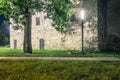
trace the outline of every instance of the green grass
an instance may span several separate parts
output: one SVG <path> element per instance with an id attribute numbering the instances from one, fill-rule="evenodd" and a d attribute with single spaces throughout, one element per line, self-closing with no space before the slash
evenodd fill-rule
<path id="1" fill-rule="evenodd" d="M 108 62 L 90 61 L 58 61 L 40 60 L 0 60 L 0 79 L 3 80 L 120 80 L 120 62 Z"/>
<path id="2" fill-rule="evenodd" d="M 71 50 L 75 53 L 71 54 L 69 54 L 67 53 L 71 51 L 69 50 L 33 50 L 33 54 L 24 54 L 22 50 L 16 49 L 12 49 L 8 48 L 0 47 L 0 56 L 41 56 L 45 57 L 45 56 L 50 57 L 54 56 L 52 57 L 79 57 L 83 56 L 81 53 L 76 53 L 78 52 L 80 51 L 75 50 Z M 94 53 L 86 52 L 84 56 L 86 57 L 120 57 L 120 53 L 118 53 L 114 55 L 114 53 Z"/>

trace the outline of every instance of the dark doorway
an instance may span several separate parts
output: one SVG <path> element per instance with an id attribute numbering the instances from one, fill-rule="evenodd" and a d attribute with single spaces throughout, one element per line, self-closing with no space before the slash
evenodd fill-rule
<path id="1" fill-rule="evenodd" d="M 44 50 L 44 39 L 40 39 L 40 50 Z"/>

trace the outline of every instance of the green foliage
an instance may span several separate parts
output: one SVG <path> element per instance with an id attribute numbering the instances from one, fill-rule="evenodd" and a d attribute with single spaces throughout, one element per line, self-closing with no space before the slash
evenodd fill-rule
<path id="1" fill-rule="evenodd" d="M 4 6 L 4 0 L 0 0 L 0 10 L 1 8 L 2 7 Z"/>
<path id="2" fill-rule="evenodd" d="M 67 31 L 70 26 L 69 24 L 71 15 L 70 8 L 72 7 L 72 3 L 68 0 L 62 0 L 64 1 L 58 0 L 48 0 L 50 1 L 46 0 L 44 1 L 42 0 L 5 0 L 4 6 L 0 8 L 2 9 L 0 10 L 2 13 L 3 14 L 7 17 L 9 18 L 13 18 L 12 19 L 16 25 L 14 25 L 14 28 L 17 29 L 22 29 L 22 26 L 24 26 L 26 22 L 26 21 L 25 17 L 30 13 L 31 15 L 35 13 L 35 12 L 39 12 L 43 11 L 47 12 L 47 18 L 54 20 L 53 21 L 53 28 L 54 26 L 56 30 L 61 32 L 63 33 L 67 32 Z"/>
<path id="3" fill-rule="evenodd" d="M 109 51 L 114 51 L 114 47 L 116 52 L 118 51 L 119 53 L 120 49 L 120 35 L 116 33 L 109 33 L 108 36 L 107 42 L 107 46 Z"/>
<path id="4" fill-rule="evenodd" d="M 0 14 L 4 14 L 4 16 L 8 18 L 11 10 L 12 10 L 10 7 L 9 3 L 8 5 L 9 1 L 10 0 L 3 0 L 0 4 L 1 5 L 0 8 Z"/>
<path id="5" fill-rule="evenodd" d="M 47 3 L 46 13 L 47 11 L 47 16 L 48 18 L 53 20 L 53 24 L 52 24 L 54 28 L 58 31 L 62 33 L 66 33 L 69 27 L 70 27 L 69 22 L 70 22 L 70 18 L 72 14 L 70 11 L 71 7 L 72 7 L 72 3 L 68 0 L 62 0 L 64 1 L 58 0 L 49 0 L 48 5 Z"/>
<path id="6" fill-rule="evenodd" d="M 11 18 L 13 23 L 15 24 L 13 25 L 15 29 L 23 29 L 24 26 L 24 42 L 23 46 L 24 45 L 23 49 L 25 53 L 32 53 L 31 36 L 31 15 L 37 12 L 39 12 L 43 11 L 47 12 L 47 17 L 53 20 L 53 24 L 56 30 L 61 32 L 64 33 L 67 31 L 65 30 L 69 27 L 70 15 L 71 17 L 70 12 L 70 6 L 71 4 L 69 0 L 62 0 L 64 1 L 58 0 L 44 0 L 46 1 L 40 0 L 5 0 L 4 5 L 1 7 L 0 12 L 2 12 L 2 14 L 4 14 L 7 18 Z"/>
<path id="7" fill-rule="evenodd" d="M 4 46 L 9 44 L 9 37 L 8 33 L 3 32 L 5 31 L 0 30 L 0 46 Z"/>
<path id="8" fill-rule="evenodd" d="M 57 61 L 39 60 L 0 60 L 0 79 L 7 80 L 119 80 L 120 78 L 120 62 L 106 62 L 88 61 Z"/>
<path id="9" fill-rule="evenodd" d="M 30 12 L 31 15 L 38 11 L 41 11 L 43 6 L 43 4 L 42 0 L 5 0 L 4 5 L 3 7 L 2 5 L 0 12 L 1 10 L 1 14 L 4 14 L 7 18 L 11 18 L 14 23 L 15 23 L 14 26 L 15 29 L 22 29 L 23 25 L 24 27 L 26 23 L 26 17 Z"/>

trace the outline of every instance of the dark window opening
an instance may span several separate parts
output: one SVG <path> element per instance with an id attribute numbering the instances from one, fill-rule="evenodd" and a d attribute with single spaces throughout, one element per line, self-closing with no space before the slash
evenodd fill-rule
<path id="1" fill-rule="evenodd" d="M 40 18 L 38 16 L 36 19 L 36 26 L 40 25 Z"/>
<path id="2" fill-rule="evenodd" d="M 45 44 L 44 39 L 40 39 L 40 50 L 44 50 L 45 45 L 43 44 Z"/>
<path id="3" fill-rule="evenodd" d="M 76 15 L 74 14 L 72 14 L 70 21 L 72 22 L 76 22 Z"/>
<path id="4" fill-rule="evenodd" d="M 14 49 L 17 49 L 17 40 L 14 40 Z"/>

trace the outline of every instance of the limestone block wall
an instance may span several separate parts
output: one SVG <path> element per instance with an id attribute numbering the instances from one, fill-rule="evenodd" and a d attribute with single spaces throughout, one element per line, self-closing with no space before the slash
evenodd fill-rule
<path id="1" fill-rule="evenodd" d="M 81 0 L 76 3 L 75 2 L 76 6 L 73 10 L 72 8 L 71 10 L 75 16 L 76 21 L 71 22 L 71 29 L 74 29 L 68 34 L 62 34 L 58 32 L 51 26 L 52 20 L 46 19 L 44 18 L 46 14 L 42 12 L 40 13 L 36 13 L 36 14 L 32 16 L 32 33 L 31 38 L 32 36 L 32 45 L 33 49 L 40 49 L 40 39 L 43 39 L 44 41 L 44 49 L 63 49 L 61 50 L 66 49 L 66 50 L 73 49 L 80 50 L 81 48 L 82 43 L 81 42 L 81 25 L 80 12 L 83 8 L 85 11 L 84 29 L 84 47 L 87 49 L 97 49 L 98 47 L 98 39 L 97 34 L 98 36 L 97 21 L 97 0 Z M 10 44 L 11 48 L 14 48 L 14 40 L 17 40 L 17 48 L 23 49 L 23 45 L 24 31 L 18 30 L 16 30 L 12 29 L 12 25 L 11 24 L 10 33 Z M 36 18 L 39 17 L 40 19 L 40 25 L 36 25 Z"/>

